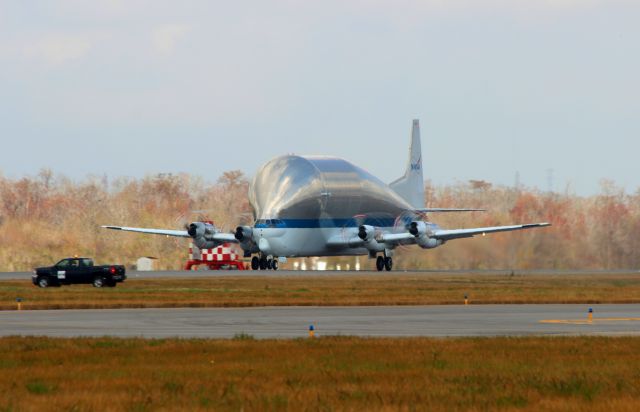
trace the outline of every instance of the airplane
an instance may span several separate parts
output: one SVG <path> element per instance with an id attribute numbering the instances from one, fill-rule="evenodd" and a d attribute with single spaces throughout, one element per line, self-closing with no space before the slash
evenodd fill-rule
<path id="1" fill-rule="evenodd" d="M 278 270 L 278 262 L 285 262 L 286 258 L 363 255 L 376 260 L 376 269 L 390 271 L 393 267 L 393 255 L 397 246 L 416 245 L 424 249 L 436 248 L 452 240 L 499 232 L 522 230 L 551 226 L 546 222 L 503 226 L 457 229 L 444 229 L 427 220 L 427 214 L 435 213 L 484 211 L 484 209 L 425 208 L 424 183 L 419 120 L 413 120 L 409 156 L 404 175 L 388 185 L 361 168 L 344 159 L 327 156 L 303 156 L 290 154 L 277 157 L 269 161 L 260 168 L 249 187 L 249 200 L 253 210 L 254 226 L 238 226 L 234 233 L 225 233 L 209 222 L 193 222 L 184 230 L 174 230 L 113 226 L 101 226 L 107 229 L 190 238 L 195 246 L 201 249 L 212 248 L 224 243 L 237 242 L 244 252 L 244 258 L 252 257 L 251 266 L 253 270 Z"/>

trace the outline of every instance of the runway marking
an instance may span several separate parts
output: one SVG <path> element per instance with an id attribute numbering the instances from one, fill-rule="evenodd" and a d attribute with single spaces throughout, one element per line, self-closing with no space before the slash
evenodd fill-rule
<path id="1" fill-rule="evenodd" d="M 586 324 L 591 324 L 609 322 L 639 321 L 640 321 L 640 317 L 627 317 L 625 318 L 600 318 L 594 319 L 590 321 L 586 319 L 564 320 L 540 320 L 539 323 L 552 324 L 579 324 L 577 325 Z"/>

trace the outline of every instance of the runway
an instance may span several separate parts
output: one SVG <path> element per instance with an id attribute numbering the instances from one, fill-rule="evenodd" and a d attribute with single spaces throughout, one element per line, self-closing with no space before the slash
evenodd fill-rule
<path id="1" fill-rule="evenodd" d="M 640 304 L 593 305 L 593 322 L 587 320 L 588 305 L 473 305 L 336 307 L 269 307 L 247 308 L 181 309 L 60 310 L 40 311 L 0 311 L 0 336 L 22 335 L 59 337 L 104 336 L 158 338 L 174 337 L 189 338 L 231 338 L 241 332 L 260 338 L 300 338 L 308 336 L 309 325 L 314 325 L 317 336 L 346 335 L 373 337 L 396 337 L 419 336 L 442 337 L 486 336 L 571 335 L 640 335 Z"/>
<path id="2" fill-rule="evenodd" d="M 562 271 L 552 270 L 514 270 L 501 270 L 394 270 L 390 272 L 382 271 L 382 272 L 367 270 L 353 271 L 344 271 L 280 270 L 276 271 L 228 270 L 213 271 L 209 270 L 187 271 L 177 271 L 173 270 L 161 271 L 127 271 L 127 279 L 151 279 L 172 278 L 243 277 L 265 277 L 269 278 L 286 277 L 301 277 L 348 276 L 369 276 L 394 275 L 476 275 L 483 276 L 508 275 L 512 274 L 522 276 L 580 276 L 589 275 L 600 276 L 633 274 L 640 275 L 640 271 L 624 270 L 595 271 L 591 270 L 566 270 Z M 0 272 L 0 280 L 31 280 L 32 272 Z"/>

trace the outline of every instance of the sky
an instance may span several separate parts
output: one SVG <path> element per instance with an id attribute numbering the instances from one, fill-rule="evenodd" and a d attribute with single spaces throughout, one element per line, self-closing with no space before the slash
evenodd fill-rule
<path id="1" fill-rule="evenodd" d="M 12 178 L 35 175 L 44 167 L 78 180 L 90 175 L 141 177 L 158 173 L 192 173 L 214 182 L 225 170 L 240 169 L 251 177 L 265 161 L 285 153 L 334 155 L 348 159 L 388 182 L 404 173 L 412 118 L 421 119 L 424 176 L 439 185 L 483 179 L 501 185 L 514 185 L 518 173 L 521 185 L 584 195 L 599 193 L 602 179 L 609 179 L 632 194 L 640 185 L 640 0 L 310 0 L 166 1 L 104 0 L 0 1 L 0 174 Z"/>

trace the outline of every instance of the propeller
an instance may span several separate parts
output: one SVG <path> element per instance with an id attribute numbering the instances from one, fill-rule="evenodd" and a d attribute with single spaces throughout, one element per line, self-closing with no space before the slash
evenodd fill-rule
<path id="1" fill-rule="evenodd" d="M 212 220 L 206 215 L 207 209 L 201 210 L 184 210 L 179 214 L 178 214 L 174 220 L 176 222 L 175 226 L 187 231 L 188 235 L 192 237 L 196 234 L 196 225 L 193 224 L 194 221 L 202 221 L 204 222 Z M 184 248 L 184 244 L 182 243 L 180 238 L 174 238 L 174 243 L 176 247 L 181 249 Z"/>
<path id="2" fill-rule="evenodd" d="M 407 231 L 411 232 L 411 227 L 410 222 L 416 219 L 416 214 L 410 211 L 405 211 L 400 214 L 394 221 L 393 233 L 402 233 Z M 400 244 L 396 246 L 396 250 L 401 250 L 410 249 L 408 245 L 404 244 Z"/>
<path id="3" fill-rule="evenodd" d="M 353 235 L 353 227 L 348 224 L 354 220 L 356 228 L 358 228 L 358 232 L 357 235 L 364 240 L 361 235 L 360 228 L 367 218 L 366 214 L 356 214 L 344 224 L 341 229 L 341 237 L 345 242 L 349 240 Z M 366 239 L 366 232 L 365 237 Z"/>

